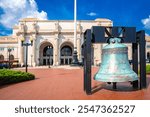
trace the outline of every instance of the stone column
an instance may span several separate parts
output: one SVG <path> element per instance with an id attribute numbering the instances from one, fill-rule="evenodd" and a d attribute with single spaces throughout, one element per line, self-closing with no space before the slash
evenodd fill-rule
<path id="1" fill-rule="evenodd" d="M 132 60 L 132 45 L 130 43 L 128 46 L 128 59 L 131 60 Z"/>
<path id="2" fill-rule="evenodd" d="M 55 44 L 54 42 L 55 45 L 53 49 L 54 49 L 53 52 L 53 65 L 55 66 L 59 65 L 59 34 L 55 35 Z"/>
<path id="3" fill-rule="evenodd" d="M 94 59 L 93 57 L 94 61 L 94 65 L 99 65 L 100 62 L 101 64 L 102 60 L 102 44 L 94 44 Z"/>
<path id="4" fill-rule="evenodd" d="M 32 51 L 33 56 L 32 57 L 32 65 L 35 66 L 36 66 L 36 51 L 35 40 L 36 38 L 34 36 L 33 40 Z"/>
<path id="5" fill-rule="evenodd" d="M 20 63 L 22 67 L 24 64 L 24 46 L 20 45 L 22 44 L 21 40 L 19 41 L 20 53 Z"/>
<path id="6" fill-rule="evenodd" d="M 57 62 L 57 56 L 56 58 L 57 50 L 57 45 L 56 40 L 58 39 L 55 39 L 55 44 L 53 48 L 53 66 L 56 66 Z"/>
<path id="7" fill-rule="evenodd" d="M 99 44 L 99 51 L 100 49 L 99 54 L 100 59 L 99 57 L 98 62 L 99 63 L 95 63 L 98 64 L 102 62 L 102 44 Z"/>
<path id="8" fill-rule="evenodd" d="M 79 33 L 77 36 L 77 48 L 78 60 L 81 61 L 81 35 Z"/>
<path id="9" fill-rule="evenodd" d="M 18 45 L 19 43 L 18 47 L 19 45 L 19 51 L 21 51 L 17 54 L 19 54 L 18 57 L 20 58 L 19 61 L 19 62 L 21 65 L 22 67 L 24 64 L 24 46 L 22 46 L 22 40 L 24 40 L 24 36 L 20 36 L 19 41 Z"/>

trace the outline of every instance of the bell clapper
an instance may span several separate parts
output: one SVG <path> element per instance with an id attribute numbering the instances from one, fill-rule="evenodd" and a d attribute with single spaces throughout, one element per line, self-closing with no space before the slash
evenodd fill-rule
<path id="1" fill-rule="evenodd" d="M 117 89 L 117 88 L 116 84 L 118 83 L 114 82 L 113 83 L 113 89 Z"/>

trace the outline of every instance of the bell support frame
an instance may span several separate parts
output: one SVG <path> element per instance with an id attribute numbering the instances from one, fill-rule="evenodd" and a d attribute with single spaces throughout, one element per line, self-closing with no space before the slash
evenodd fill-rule
<path id="1" fill-rule="evenodd" d="M 115 37 L 120 38 L 122 39 L 122 43 L 132 43 L 132 59 L 133 69 L 138 75 L 138 53 L 139 55 L 140 73 L 140 75 L 139 84 L 138 81 L 134 81 L 132 85 L 133 85 L 134 88 L 139 88 L 141 89 L 146 88 L 146 70 L 145 51 L 145 43 L 146 45 L 145 36 L 145 31 L 143 30 L 136 32 L 136 28 L 134 27 L 121 27 L 116 26 L 112 27 L 94 26 L 90 29 L 87 29 L 84 34 L 84 42 L 83 46 L 84 52 L 84 90 L 88 95 L 92 94 L 92 88 L 91 69 L 92 64 L 91 63 L 91 47 L 92 43 L 107 43 L 109 38 L 113 38 Z M 139 50 L 138 48 L 139 46 Z M 140 87 L 139 85 L 140 83 Z"/>

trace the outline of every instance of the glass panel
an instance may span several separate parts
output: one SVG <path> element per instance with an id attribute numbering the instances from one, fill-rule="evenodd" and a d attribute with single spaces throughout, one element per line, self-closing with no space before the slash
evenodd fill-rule
<path id="1" fill-rule="evenodd" d="M 64 59 L 61 59 L 61 63 L 63 66 L 64 62 Z"/>
<path id="2" fill-rule="evenodd" d="M 50 62 L 48 58 L 47 60 L 47 64 L 48 66 Z"/>
<path id="3" fill-rule="evenodd" d="M 70 57 L 69 62 L 70 65 L 72 63 L 72 59 Z"/>
<path id="4" fill-rule="evenodd" d="M 71 47 L 67 46 L 64 46 L 61 50 L 61 56 L 72 56 L 72 51 Z"/>
<path id="5" fill-rule="evenodd" d="M 65 59 L 65 64 L 68 65 L 68 59 Z"/>
<path id="6" fill-rule="evenodd" d="M 43 59 L 43 65 L 46 65 L 46 59 Z"/>
<path id="7" fill-rule="evenodd" d="M 50 59 L 50 65 L 53 65 L 53 59 Z"/>
<path id="8" fill-rule="evenodd" d="M 43 56 L 50 56 L 48 55 L 53 56 L 53 50 L 52 46 L 46 46 L 43 50 Z"/>

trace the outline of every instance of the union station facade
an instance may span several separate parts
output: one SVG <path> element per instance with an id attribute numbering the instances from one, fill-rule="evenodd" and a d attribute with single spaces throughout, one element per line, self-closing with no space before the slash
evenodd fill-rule
<path id="1" fill-rule="evenodd" d="M 0 39 L 0 60 L 18 60 L 18 61 L 21 66 L 25 65 L 26 53 L 26 46 L 23 46 L 22 43 L 28 43 L 32 42 L 32 46 L 28 46 L 28 65 L 31 66 L 42 66 L 49 65 L 49 64 L 54 66 L 61 65 L 67 65 L 71 64 L 73 56 L 74 44 L 74 21 L 72 20 L 41 20 L 34 18 L 24 18 L 26 19 L 21 19 L 18 24 L 13 27 L 13 30 L 12 35 L 8 36 L 1 36 Z M 76 39 L 77 45 L 76 44 L 77 48 L 78 59 L 81 63 L 83 60 L 83 50 L 82 46 L 83 42 L 83 33 L 84 33 L 86 29 L 90 29 L 93 26 L 112 26 L 113 24 L 112 20 L 106 19 L 97 19 L 93 20 L 78 20 L 77 23 L 77 41 Z M 101 61 L 102 47 L 106 44 L 96 44 L 92 45 L 92 63 L 93 65 L 97 65 L 102 62 Z M 128 48 L 128 55 L 129 59 L 132 59 L 132 55 L 131 50 L 132 48 L 130 44 L 127 44 Z M 150 44 L 146 46 L 147 53 L 148 52 L 150 51 Z M 147 44 L 148 44 L 150 39 L 146 36 Z M 48 48 L 50 50 L 48 54 L 47 52 Z M 8 49 L 12 50 L 9 53 Z"/>

